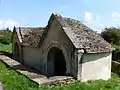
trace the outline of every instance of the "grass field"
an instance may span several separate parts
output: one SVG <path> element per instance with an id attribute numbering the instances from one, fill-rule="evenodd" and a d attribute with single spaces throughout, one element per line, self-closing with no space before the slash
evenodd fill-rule
<path id="1" fill-rule="evenodd" d="M 66 85 L 56 86 L 40 86 L 39 88 L 38 84 L 37 84 L 33 82 L 29 79 L 23 75 L 22 75 L 19 73 L 18 73 L 10 68 L 8 68 L 5 64 L 0 61 L 0 80 L 4 86 L 4 89 L 7 90 L 120 90 L 120 79 L 118 75 L 116 74 L 111 75 L 114 77 L 110 80 L 106 81 L 101 80 L 95 81 L 89 81 L 85 83 L 78 82 L 76 83 Z"/>
<path id="2" fill-rule="evenodd" d="M 2 54 L 2 52 L 11 52 L 12 50 L 12 44 L 7 45 L 1 44 L 0 45 L 0 54 Z"/>

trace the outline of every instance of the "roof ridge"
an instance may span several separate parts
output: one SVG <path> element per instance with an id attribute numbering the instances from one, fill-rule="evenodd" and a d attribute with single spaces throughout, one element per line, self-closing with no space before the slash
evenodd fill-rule
<path id="1" fill-rule="evenodd" d="M 58 21 L 61 25 L 67 35 L 72 43 L 73 43 L 76 48 L 80 48 L 78 47 L 83 48 L 83 45 L 80 43 L 75 44 L 75 41 L 78 42 L 80 41 L 78 40 L 76 34 L 74 34 L 73 30 L 69 30 L 72 29 L 70 25 L 66 22 L 65 17 L 63 17 L 59 14 L 60 15 L 55 15 L 55 17 L 56 17 Z"/>
<path id="2" fill-rule="evenodd" d="M 46 28 L 44 27 L 31 27 L 23 26 L 25 27 L 20 26 L 19 28 Z"/>

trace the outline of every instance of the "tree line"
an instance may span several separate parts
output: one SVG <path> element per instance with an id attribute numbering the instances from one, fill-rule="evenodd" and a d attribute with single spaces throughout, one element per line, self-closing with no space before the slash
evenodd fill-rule
<path id="1" fill-rule="evenodd" d="M 10 31 L 8 27 L 7 29 L 1 30 L 0 31 L 0 43 L 5 44 L 10 44 L 11 42 L 12 31 L 11 30 Z"/>
<path id="2" fill-rule="evenodd" d="M 104 31 L 101 32 L 101 36 L 109 43 L 113 46 L 112 47 L 116 48 L 115 49 L 112 53 L 112 60 L 119 61 L 120 63 L 120 28 L 118 27 L 119 28 L 111 27 L 109 28 L 105 28 Z"/>

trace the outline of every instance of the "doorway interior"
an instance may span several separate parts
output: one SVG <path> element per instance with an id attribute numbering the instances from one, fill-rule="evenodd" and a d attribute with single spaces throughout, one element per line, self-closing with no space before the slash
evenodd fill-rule
<path id="1" fill-rule="evenodd" d="M 63 52 L 61 52 L 63 51 L 58 48 L 54 47 L 50 49 L 48 53 L 47 62 L 48 63 L 47 66 L 47 71 L 49 76 L 65 76 L 66 74 L 66 64 Z"/>

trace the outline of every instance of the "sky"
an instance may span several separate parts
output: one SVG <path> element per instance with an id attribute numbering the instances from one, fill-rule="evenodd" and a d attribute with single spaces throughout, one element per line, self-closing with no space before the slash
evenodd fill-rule
<path id="1" fill-rule="evenodd" d="M 0 0 L 0 29 L 8 28 L 12 29 L 14 25 L 15 26 L 40 26 L 46 26 L 50 16 L 52 13 L 53 12 L 60 13 L 62 16 L 67 17 L 68 17 L 79 20 L 89 27 L 93 29 L 95 31 L 101 32 L 105 27 L 116 27 L 120 26 L 120 0 Z"/>

